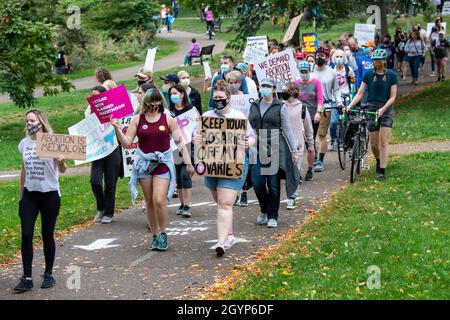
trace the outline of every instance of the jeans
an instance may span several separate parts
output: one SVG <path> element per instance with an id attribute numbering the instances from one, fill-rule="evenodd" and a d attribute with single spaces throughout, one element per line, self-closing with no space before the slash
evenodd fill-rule
<path id="1" fill-rule="evenodd" d="M 337 109 L 332 109 L 331 113 L 330 128 L 330 134 L 331 140 L 336 140 L 337 136 L 337 126 L 339 118 L 339 114 Z M 336 107 L 336 103 L 332 102 L 334 103 L 331 104 L 333 108 Z"/>
<path id="2" fill-rule="evenodd" d="M 123 165 L 121 161 L 121 148 L 119 145 L 111 154 L 104 158 L 92 162 L 90 180 L 91 186 L 97 205 L 97 211 L 104 211 L 104 215 L 111 217 L 114 215 L 116 188 L 117 181 L 119 176 L 120 166 Z M 103 175 L 105 182 L 105 187 L 103 191 Z"/>
<path id="3" fill-rule="evenodd" d="M 435 70 L 435 64 L 436 66 L 435 62 L 435 58 L 433 53 L 431 53 L 430 55 L 431 61 L 431 65 L 432 71 L 434 74 Z"/>
<path id="4" fill-rule="evenodd" d="M 252 165 L 251 174 L 253 185 L 260 207 L 262 213 L 266 213 L 268 215 L 268 219 L 273 219 L 277 220 L 280 203 L 280 195 L 281 191 L 280 180 L 279 176 L 277 174 L 273 175 L 261 175 L 261 164 L 258 159 L 257 163 Z"/>
<path id="5" fill-rule="evenodd" d="M 187 55 L 186 54 L 184 61 L 184 65 L 191 65 L 192 63 L 192 57 L 191 57 Z"/>
<path id="6" fill-rule="evenodd" d="M 418 80 L 419 74 L 419 70 L 420 66 L 421 56 L 408 56 L 408 60 L 412 76 L 412 77 L 414 81 Z"/>

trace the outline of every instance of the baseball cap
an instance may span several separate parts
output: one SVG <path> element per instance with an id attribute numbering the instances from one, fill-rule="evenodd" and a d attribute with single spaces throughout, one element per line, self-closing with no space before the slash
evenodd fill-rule
<path id="1" fill-rule="evenodd" d="M 146 78 L 148 77 L 153 78 L 153 72 L 151 70 L 142 68 L 138 70 L 140 71 L 134 76 L 137 77 Z"/>
<path id="2" fill-rule="evenodd" d="M 239 63 L 236 65 L 236 69 L 240 70 L 240 71 L 244 70 L 248 70 L 249 68 L 247 64 L 245 63 L 241 63 L 243 62 Z"/>
<path id="3" fill-rule="evenodd" d="M 276 87 L 276 84 L 274 80 L 270 78 L 264 78 L 260 83 L 261 87 L 263 85 L 268 85 L 272 87 Z"/>
<path id="4" fill-rule="evenodd" d="M 175 74 L 166 74 L 165 76 L 161 76 L 160 79 L 163 80 L 173 82 L 176 84 L 179 84 L 180 81 L 178 76 Z"/>
<path id="5" fill-rule="evenodd" d="M 372 40 L 370 40 L 362 44 L 363 47 L 375 47 L 375 42 Z"/>

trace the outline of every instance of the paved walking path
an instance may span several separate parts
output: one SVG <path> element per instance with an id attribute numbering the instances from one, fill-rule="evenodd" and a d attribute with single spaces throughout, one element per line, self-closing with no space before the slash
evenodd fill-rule
<path id="1" fill-rule="evenodd" d="M 154 70 L 155 72 L 165 70 L 183 64 L 185 54 L 191 46 L 191 39 L 196 38 L 201 46 L 215 44 L 213 53 L 215 54 L 224 50 L 226 44 L 221 40 L 215 38 L 209 41 L 207 34 L 195 34 L 195 33 L 173 30 L 172 33 L 163 32 L 157 36 L 170 40 L 175 41 L 179 44 L 179 50 L 159 60 L 155 61 Z M 124 81 L 133 78 L 139 68 L 138 66 L 134 66 L 114 71 L 111 71 L 112 76 L 115 81 Z M 83 89 L 92 88 L 97 84 L 93 76 L 83 78 L 71 81 L 75 85 L 76 89 Z M 8 95 L 0 95 L 0 103 L 8 102 L 10 100 Z M 43 90 L 39 88 L 35 91 L 35 96 L 38 97 L 43 95 Z"/>

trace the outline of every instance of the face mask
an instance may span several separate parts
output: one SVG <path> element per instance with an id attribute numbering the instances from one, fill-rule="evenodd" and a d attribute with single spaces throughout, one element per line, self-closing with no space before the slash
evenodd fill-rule
<path id="1" fill-rule="evenodd" d="M 315 69 L 314 68 L 315 63 L 313 62 L 309 62 L 310 66 L 310 70 L 311 72 Z"/>
<path id="2" fill-rule="evenodd" d="M 223 72 L 224 74 L 229 72 L 230 71 L 230 67 L 228 65 L 224 64 L 222 64 L 221 67 L 222 74 Z"/>
<path id="3" fill-rule="evenodd" d="M 318 58 L 317 61 L 317 65 L 320 66 L 321 66 L 325 65 L 325 61 L 326 62 L 324 58 Z"/>
<path id="4" fill-rule="evenodd" d="M 288 92 L 281 92 L 280 96 L 282 100 L 286 100 L 285 101 L 289 99 L 291 96 Z"/>
<path id="5" fill-rule="evenodd" d="M 181 103 L 181 97 L 180 99 L 179 95 L 174 95 L 176 94 L 172 95 L 171 94 L 170 98 L 173 104 L 174 103 L 176 105 Z"/>
<path id="6" fill-rule="evenodd" d="M 336 58 L 335 60 L 335 64 L 338 65 L 343 65 L 344 63 L 344 59 L 342 58 Z"/>
<path id="7" fill-rule="evenodd" d="M 368 55 L 370 51 L 370 49 L 368 48 L 364 48 L 363 51 L 364 51 L 364 55 Z"/>
<path id="8" fill-rule="evenodd" d="M 183 88 L 188 88 L 190 85 L 190 79 L 182 79 L 180 82 L 181 86 L 185 87 Z"/>
<path id="9" fill-rule="evenodd" d="M 229 84 L 228 87 L 229 89 L 231 94 L 233 94 L 233 95 L 238 93 L 239 91 L 240 84 Z"/>
<path id="10" fill-rule="evenodd" d="M 380 62 L 376 61 L 375 63 L 374 61 L 374 67 L 377 72 L 381 72 L 384 71 L 385 64 L 383 63 L 385 62 Z"/>
<path id="11" fill-rule="evenodd" d="M 389 45 L 391 43 L 389 42 L 391 41 L 388 40 L 384 41 L 385 46 L 386 45 Z"/>
<path id="12" fill-rule="evenodd" d="M 259 91 L 262 97 L 266 97 L 271 96 L 273 92 L 272 89 L 268 88 L 261 88 Z"/>
<path id="13" fill-rule="evenodd" d="M 227 99 L 216 99 L 218 100 L 213 100 L 213 105 L 215 109 L 219 110 L 224 109 L 227 105 Z"/>
<path id="14" fill-rule="evenodd" d="M 42 125 L 40 122 L 39 124 L 33 125 L 29 124 L 28 126 L 27 124 L 27 129 L 30 135 L 32 135 L 39 131 L 42 127 Z"/>
<path id="15" fill-rule="evenodd" d="M 148 111 L 151 112 L 155 112 L 159 110 L 160 106 L 161 105 L 156 105 L 148 104 Z"/>
<path id="16" fill-rule="evenodd" d="M 305 74 L 304 73 L 300 73 L 300 78 L 304 81 L 305 81 L 309 80 L 310 76 L 310 75 L 309 73 Z"/>
<path id="17" fill-rule="evenodd" d="M 146 81 L 144 80 L 140 80 L 136 83 L 138 83 L 138 86 L 140 86 L 146 83 Z"/>

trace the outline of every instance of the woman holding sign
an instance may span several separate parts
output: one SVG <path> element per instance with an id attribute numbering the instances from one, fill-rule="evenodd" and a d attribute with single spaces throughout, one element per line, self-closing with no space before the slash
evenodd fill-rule
<path id="1" fill-rule="evenodd" d="M 46 267 L 41 288 L 49 288 L 55 286 L 55 281 L 52 275 L 52 271 L 55 258 L 55 247 L 54 232 L 60 208 L 60 199 L 59 172 L 64 173 L 67 168 L 63 155 L 56 159 L 40 158 L 36 156 L 37 137 L 37 133 L 52 133 L 52 129 L 45 114 L 35 108 L 26 113 L 26 137 L 20 143 L 18 147 L 23 159 L 22 166 L 20 190 L 19 213 L 21 221 L 22 239 L 21 250 L 24 273 L 19 284 L 13 289 L 18 292 L 25 292 L 33 289 L 32 272 L 33 248 L 33 237 L 37 215 L 41 212 L 42 234 L 44 246 L 44 252 Z"/>
<path id="2" fill-rule="evenodd" d="M 243 174 L 240 178 L 205 177 L 205 185 L 211 192 L 214 199 L 218 206 L 217 217 L 217 225 L 218 241 L 215 247 L 216 252 L 219 257 L 224 255 L 226 249 L 230 248 L 234 244 L 235 240 L 233 233 L 233 204 L 238 193 L 242 188 L 246 180 L 246 176 L 248 171 L 248 160 L 245 155 L 245 162 Z M 246 116 L 240 111 L 232 109 L 230 105 L 231 93 L 224 80 L 219 80 L 214 88 L 213 97 L 214 110 L 204 112 L 203 117 L 215 117 L 237 119 L 247 119 Z M 239 139 L 239 145 L 245 148 L 254 145 L 256 140 L 252 128 L 247 120 L 247 132 L 244 140 Z M 204 137 L 197 134 L 194 142 L 198 145 L 202 145 Z"/>
<path id="3" fill-rule="evenodd" d="M 194 172 L 190 157 L 175 121 L 171 116 L 164 113 L 163 97 L 158 90 L 150 89 L 144 97 L 141 114 L 134 116 L 127 131 L 126 136 L 120 129 L 118 119 L 111 119 L 111 123 L 114 127 L 119 140 L 124 147 L 131 145 L 137 135 L 139 139 L 130 180 L 130 186 L 133 203 L 137 196 L 137 181 L 141 185 L 146 204 L 146 209 L 150 230 L 153 235 L 149 249 L 164 251 L 168 250 L 168 243 L 166 231 L 168 212 L 165 199 L 171 199 L 175 188 L 175 171 L 170 144 L 170 138 L 172 137 L 181 153 L 188 174 L 192 176 Z"/>

